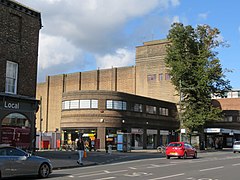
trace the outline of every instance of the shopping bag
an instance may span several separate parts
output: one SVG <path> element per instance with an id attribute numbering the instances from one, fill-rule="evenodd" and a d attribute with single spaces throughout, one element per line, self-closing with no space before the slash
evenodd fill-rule
<path id="1" fill-rule="evenodd" d="M 85 159 L 87 156 L 87 152 L 85 150 L 83 156 Z"/>

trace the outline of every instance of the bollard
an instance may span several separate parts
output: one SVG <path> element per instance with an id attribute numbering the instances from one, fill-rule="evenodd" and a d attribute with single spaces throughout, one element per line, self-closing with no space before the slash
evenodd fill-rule
<path id="1" fill-rule="evenodd" d="M 108 145 L 108 152 L 111 156 L 112 152 L 112 145 Z"/>

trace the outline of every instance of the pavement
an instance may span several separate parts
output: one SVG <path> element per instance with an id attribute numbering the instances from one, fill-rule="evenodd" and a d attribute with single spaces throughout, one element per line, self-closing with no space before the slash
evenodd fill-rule
<path id="1" fill-rule="evenodd" d="M 89 166 L 105 164 L 121 162 L 128 160 L 134 160 L 148 158 L 155 158 L 164 157 L 163 153 L 158 153 L 156 149 L 145 149 L 143 150 L 131 150 L 131 152 L 122 152 L 114 151 L 113 150 L 111 154 L 104 152 L 106 151 L 95 151 L 87 152 L 87 157 L 83 158 L 83 163 L 83 167 Z M 44 150 L 40 151 L 36 151 L 35 154 L 36 155 L 50 159 L 52 163 L 53 167 L 54 170 L 59 169 L 82 167 L 82 166 L 81 166 L 77 164 L 78 156 L 78 152 L 76 151 L 69 151 L 49 150 Z M 198 151 L 199 153 L 210 152 L 214 152 L 218 150 L 210 149 L 210 150 L 206 150 Z M 224 150 L 220 150 L 223 151 L 230 151 L 230 149 L 226 149 Z"/>

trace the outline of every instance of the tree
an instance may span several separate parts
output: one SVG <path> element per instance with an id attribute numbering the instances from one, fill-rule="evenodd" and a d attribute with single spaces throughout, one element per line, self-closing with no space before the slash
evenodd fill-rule
<path id="1" fill-rule="evenodd" d="M 220 31 L 216 28 L 212 28 L 207 25 L 198 25 L 195 29 L 191 26 L 185 26 L 180 23 L 174 23 L 171 28 L 167 37 L 170 42 L 167 48 L 167 54 L 165 60 L 166 65 L 169 67 L 169 72 L 172 78 L 172 82 L 178 92 L 180 92 L 181 102 L 181 121 L 189 133 L 195 130 L 202 131 L 206 121 L 218 120 L 222 117 L 220 109 L 212 106 L 211 101 L 211 94 L 222 96 L 226 90 L 231 88 L 229 80 L 226 80 L 221 66 L 220 61 L 217 57 L 218 53 L 214 49 L 220 46 L 225 46 L 226 44 L 219 39 Z"/>

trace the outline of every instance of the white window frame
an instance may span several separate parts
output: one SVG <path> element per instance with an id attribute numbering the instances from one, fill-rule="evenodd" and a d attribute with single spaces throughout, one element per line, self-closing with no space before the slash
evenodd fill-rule
<path id="1" fill-rule="evenodd" d="M 6 67 L 6 75 L 5 92 L 7 93 L 16 94 L 17 92 L 17 87 L 18 71 L 18 64 L 14 62 L 8 61 L 7 60 Z M 9 81 L 7 80 L 11 80 L 14 82 L 12 83 L 8 83 Z"/>

